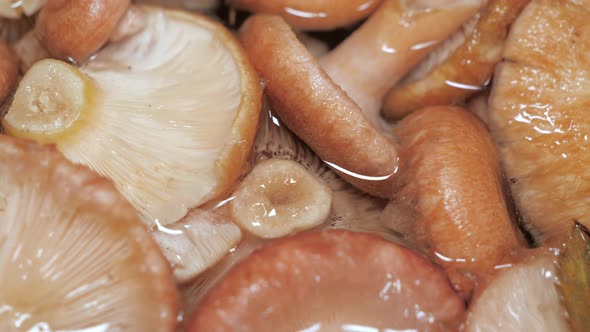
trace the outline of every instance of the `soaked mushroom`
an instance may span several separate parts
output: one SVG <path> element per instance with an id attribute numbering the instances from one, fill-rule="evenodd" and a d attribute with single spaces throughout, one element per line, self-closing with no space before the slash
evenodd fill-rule
<path id="1" fill-rule="evenodd" d="M 532 0 L 514 24 L 507 41 L 503 62 L 497 71 L 490 99 L 489 115 L 491 128 L 496 140 L 501 158 L 513 192 L 516 203 L 531 231 L 542 244 L 559 245 L 568 236 L 570 221 L 577 220 L 586 226 L 590 226 L 590 182 L 586 166 L 590 161 L 588 134 L 590 123 L 586 115 L 590 94 L 585 87 L 590 75 L 585 68 L 590 61 L 588 54 L 590 50 L 590 1 L 561 1 Z"/>
<path id="2" fill-rule="evenodd" d="M 383 38 L 387 38 L 387 47 L 405 49 L 428 38 L 446 37 L 462 23 L 450 23 L 441 29 L 434 30 L 426 26 L 450 16 L 466 20 L 478 9 L 474 4 L 450 7 L 445 10 L 426 12 L 411 17 L 411 22 L 421 29 L 409 30 L 402 21 L 405 7 L 398 1 L 387 0 L 360 30 L 347 39 L 339 48 L 326 56 L 322 61 L 322 66 L 336 68 L 327 72 L 340 78 L 335 81 L 344 87 L 345 92 L 333 81 L 298 41 L 291 29 L 281 18 L 263 15 L 251 17 L 240 29 L 240 38 L 254 66 L 267 81 L 266 90 L 272 104 L 283 121 L 324 160 L 355 186 L 375 196 L 387 198 L 391 195 L 391 183 L 397 170 L 397 155 L 392 143 L 377 130 L 379 106 L 367 106 L 364 115 L 357 105 L 379 104 L 382 96 L 407 64 L 414 56 L 404 52 L 405 56 L 395 57 L 383 51 Z M 415 32 L 409 37 L 400 41 L 390 41 L 405 30 Z M 358 59 L 372 58 L 371 62 L 361 66 L 354 62 Z M 353 90 L 359 92 L 359 97 L 351 99 L 348 95 L 357 95 Z M 414 53 L 426 55 L 426 49 Z M 293 82 L 299 82 L 297 88 L 293 90 Z M 438 32 L 428 34 L 425 30 Z M 388 24 L 391 20 L 397 24 Z"/>
<path id="3" fill-rule="evenodd" d="M 451 328 L 464 309 L 464 305 L 458 296 L 452 291 L 444 274 L 434 266 L 408 249 L 386 241 L 376 236 L 339 230 L 326 230 L 318 232 L 302 233 L 275 241 L 256 251 L 233 268 L 211 291 L 198 307 L 189 325 L 188 331 L 267 331 L 274 330 L 287 331 L 318 330 L 334 331 L 353 326 L 375 329 L 413 329 L 435 331 Z"/>
<path id="4" fill-rule="evenodd" d="M 5 42 L 0 39 L 0 105 L 2 105 L 7 97 L 11 94 L 17 83 L 18 75 L 18 59 L 14 52 Z"/>
<path id="5" fill-rule="evenodd" d="M 240 184 L 234 194 L 235 198 L 229 203 L 233 220 L 252 233 L 263 238 L 272 238 L 281 237 L 297 231 L 309 229 L 319 225 L 324 222 L 330 213 L 332 202 L 332 192 L 329 187 L 299 164 L 293 161 L 282 159 L 269 159 L 257 164 Z"/>
<path id="6" fill-rule="evenodd" d="M 227 191 L 242 172 L 254 139 L 261 101 L 261 92 L 257 77 L 245 58 L 239 45 L 227 30 L 217 23 L 196 15 L 153 7 L 143 7 L 147 24 L 145 29 L 120 43 L 111 44 L 97 54 L 93 60 L 79 69 L 57 60 L 44 60 L 34 65 L 23 78 L 2 125 L 9 134 L 55 144 L 68 159 L 87 166 L 112 180 L 123 195 L 139 212 L 144 222 L 150 225 L 168 225 L 180 220 L 189 210 Z"/>
<path id="7" fill-rule="evenodd" d="M 10 44 L 15 42 L 24 36 L 27 32 L 31 30 L 33 26 L 32 22 L 28 19 L 20 18 L 22 19 L 6 19 L 0 17 L 0 40 L 3 40 Z"/>
<path id="8" fill-rule="evenodd" d="M 294 28 L 306 30 L 329 30 L 350 25 L 370 15 L 380 4 L 383 0 L 350 0 L 346 1 L 330 0 L 276 0 L 272 1 L 258 0 L 229 0 L 229 4 L 233 7 L 250 11 L 256 13 L 260 13 L 272 15 L 280 15 Z"/>
<path id="9" fill-rule="evenodd" d="M 477 12 L 483 0 L 451 0 L 442 2 L 438 0 L 422 1 L 385 0 L 375 13 L 359 28 L 334 50 L 320 60 L 321 65 L 330 78 L 344 90 L 360 108 L 368 119 L 377 127 L 390 127 L 384 126 L 379 114 L 384 96 L 407 72 L 441 42 L 451 35 Z"/>
<path id="10" fill-rule="evenodd" d="M 174 224 L 165 227 L 161 227 L 152 233 L 158 243 L 174 269 L 174 274 L 178 282 L 185 282 L 189 281 L 224 258 L 238 244 L 242 236 L 240 228 L 231 222 L 210 212 L 199 209 L 193 209 L 181 220 Z"/>
<path id="11" fill-rule="evenodd" d="M 48 0 L 41 10 L 36 22 L 36 33 L 51 55 L 63 60 L 70 60 L 79 63 L 84 61 L 105 44 L 120 20 L 124 15 L 130 4 L 130 0 L 91 0 L 87 1 L 71 0 Z"/>
<path id="12" fill-rule="evenodd" d="M 484 89 L 485 85 L 489 82 L 496 64 L 501 61 L 503 48 L 510 26 L 530 0 L 491 0 L 482 13 L 469 36 L 461 46 L 447 59 L 423 77 L 415 81 L 394 88 L 387 96 L 384 101 L 383 114 L 390 119 L 399 119 L 413 111 L 428 106 L 454 104 L 465 101 L 466 98 Z"/>
<path id="13" fill-rule="evenodd" d="M 0 272 L 0 331 L 153 331 L 170 332 L 174 330 L 178 308 L 178 296 L 168 265 L 148 231 L 138 219 L 134 209 L 120 196 L 110 182 L 83 167 L 73 165 L 52 147 L 42 146 L 0 135 Z"/>
<path id="14" fill-rule="evenodd" d="M 447 271 L 456 289 L 464 295 L 468 295 L 477 282 L 481 282 L 493 275 L 496 266 L 508 259 L 511 253 L 525 246 L 512 223 L 503 194 L 499 163 L 492 140 L 485 128 L 473 115 L 459 108 L 449 107 L 432 107 L 416 112 L 402 121 L 397 132 L 404 154 L 407 158 L 405 167 L 407 171 L 401 175 L 396 187 L 388 222 L 411 243 L 423 250 Z M 401 213 L 400 208 L 409 209 L 414 212 L 408 220 L 399 219 L 395 223 L 395 215 Z"/>

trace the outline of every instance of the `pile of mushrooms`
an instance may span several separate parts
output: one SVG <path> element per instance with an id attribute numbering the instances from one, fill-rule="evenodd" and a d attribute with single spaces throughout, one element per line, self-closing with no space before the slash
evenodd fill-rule
<path id="1" fill-rule="evenodd" d="M 379 331 L 384 330 L 465 331 L 584 331 L 590 329 L 590 236 L 585 161 L 589 159 L 586 82 L 590 76 L 584 67 L 590 45 L 590 0 L 360 0 L 341 1 L 241 0 L 222 1 L 96 0 L 12 0 L 0 4 L 0 330 L 155 331 Z"/>

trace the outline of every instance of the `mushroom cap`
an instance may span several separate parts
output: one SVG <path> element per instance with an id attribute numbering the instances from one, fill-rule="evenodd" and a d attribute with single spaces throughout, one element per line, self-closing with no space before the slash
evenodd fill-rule
<path id="1" fill-rule="evenodd" d="M 556 286 L 557 280 L 553 257 L 541 257 L 528 262 L 507 268 L 476 298 L 470 308 L 465 331 L 470 332 L 515 331 L 564 332 L 570 331 L 566 318 L 566 313 L 562 305 Z"/>
<path id="2" fill-rule="evenodd" d="M 313 327 L 323 330 L 334 331 L 346 325 L 365 326 L 375 328 L 438 330 L 445 324 L 452 324 L 464 310 L 464 304 L 452 290 L 444 273 L 410 250 L 384 240 L 377 236 L 340 230 L 326 230 L 317 232 L 301 233 L 272 242 L 258 250 L 234 267 L 212 290 L 196 310 L 188 331 L 298 331 Z"/>
<path id="3" fill-rule="evenodd" d="M 495 273 L 495 266 L 502 263 L 510 254 L 524 245 L 512 221 L 504 197 L 499 163 L 491 136 L 481 122 L 472 114 L 462 108 L 450 106 L 438 106 L 423 109 L 412 114 L 401 121 L 397 131 L 406 161 L 404 166 L 407 171 L 402 173 L 396 185 L 396 195 L 391 204 L 400 204 L 414 211 L 416 217 L 405 221 L 409 225 L 395 225 L 399 228 L 410 230 L 404 233 L 434 260 L 446 269 L 455 287 L 464 294 L 469 294 L 478 278 L 485 278 Z"/>
<path id="4" fill-rule="evenodd" d="M 350 25 L 368 16 L 378 7 L 382 0 L 349 0 L 345 1 L 339 0 L 275 0 L 271 1 L 259 0 L 230 0 L 229 3 L 233 7 L 250 11 L 256 13 L 262 13 L 272 15 L 279 15 L 283 17 L 289 25 L 297 29 L 310 30 L 329 30 Z"/>
<path id="5" fill-rule="evenodd" d="M 320 158 L 327 162 L 345 179 L 362 190 L 379 197 L 390 197 L 392 192 L 392 182 L 396 176 L 398 162 L 395 145 L 372 125 L 352 99 L 336 84 L 328 76 L 313 57 L 297 39 L 295 34 L 283 19 L 277 16 L 256 15 L 249 18 L 240 29 L 239 38 L 255 68 L 266 81 L 265 91 L 274 110 L 291 130 L 314 150 Z"/>
<path id="6" fill-rule="evenodd" d="M 84 61 L 104 45 L 129 7 L 130 0 L 88 0 L 84 1 L 74 0 L 48 0 L 47 4 L 42 8 L 36 22 L 35 32 L 49 52 L 53 56 L 63 60 L 74 61 L 79 63 Z"/>
<path id="7" fill-rule="evenodd" d="M 91 85 L 90 102 L 84 104 L 76 130 L 65 130 L 68 134 L 52 139 L 68 159 L 87 166 L 110 179 L 129 202 L 136 207 L 146 223 L 165 225 L 176 222 L 186 215 L 189 210 L 227 191 L 243 171 L 254 139 L 261 101 L 261 90 L 258 79 L 234 37 L 223 26 L 204 17 L 184 12 L 146 6 L 141 8 L 146 16 L 146 27 L 136 34 L 116 43 L 111 43 L 80 69 Z M 25 108 L 21 110 L 11 108 L 3 123 L 10 124 L 11 112 L 32 112 Z M 27 123 L 23 122 L 23 130 L 8 131 L 15 135 L 26 134 Z M 61 113 L 72 111 L 65 108 Z"/>
<path id="8" fill-rule="evenodd" d="M 120 195 L 110 182 L 84 167 L 73 165 L 51 146 L 44 146 L 0 135 L 0 271 L 0 305 L 3 309 L 0 318 L 0 331 L 24 330 L 77 331 L 89 329 L 115 331 L 173 331 L 178 309 L 178 296 L 168 264 L 145 226 L 138 220 L 136 212 Z"/>
<path id="9" fill-rule="evenodd" d="M 512 26 L 504 52 L 504 62 L 498 67 L 490 97 L 489 114 L 490 125 L 518 208 L 534 234 L 541 243 L 560 243 L 568 237 L 570 222 L 576 220 L 590 227 L 590 171 L 587 166 L 590 162 L 590 139 L 590 120 L 587 115 L 590 99 L 590 71 L 584 69 L 590 65 L 590 1 L 551 0 L 536 0 L 529 4 Z"/>

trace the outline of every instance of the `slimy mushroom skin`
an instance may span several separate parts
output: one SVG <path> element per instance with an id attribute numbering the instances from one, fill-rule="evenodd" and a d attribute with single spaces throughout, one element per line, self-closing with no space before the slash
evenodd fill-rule
<path id="1" fill-rule="evenodd" d="M 382 0 L 278 0 L 229 0 L 230 5 L 236 8 L 248 10 L 252 12 L 257 13 L 282 16 L 292 27 L 305 30 L 329 30 L 350 25 L 368 16 L 378 7 Z"/>
<path id="2" fill-rule="evenodd" d="M 75 0 L 48 0 L 38 16 L 36 27 L 36 33 L 51 54 L 59 59 L 73 61 L 79 63 L 84 61 L 104 45 L 130 5 L 130 0 L 89 0 L 85 1 Z"/>

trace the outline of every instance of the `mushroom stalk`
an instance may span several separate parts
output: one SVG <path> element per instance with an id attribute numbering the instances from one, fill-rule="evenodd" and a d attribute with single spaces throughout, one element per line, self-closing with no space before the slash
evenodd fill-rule
<path id="1" fill-rule="evenodd" d="M 383 109 L 384 116 L 393 119 L 399 119 L 413 111 L 427 106 L 455 104 L 482 90 L 489 81 L 496 65 L 501 60 L 505 41 L 512 23 L 531 0 L 493 0 L 483 11 L 474 29 L 466 41 L 445 61 L 423 78 L 405 85 L 392 89 L 385 98 Z"/>
<path id="2" fill-rule="evenodd" d="M 230 5 L 236 8 L 248 10 L 257 13 L 261 13 L 273 15 L 279 15 L 285 19 L 292 27 L 305 30 L 329 30 L 350 25 L 368 16 L 378 7 L 382 0 L 278 0 L 269 1 L 265 0 L 230 0 Z"/>
<path id="3" fill-rule="evenodd" d="M 411 4 L 398 0 L 386 0 L 368 20 L 348 38 L 334 50 L 322 58 L 320 62 L 323 68 L 333 81 L 341 87 L 359 106 L 374 125 L 379 125 L 382 99 L 393 86 L 437 45 L 448 37 L 477 12 L 481 4 L 480 0 L 464 1 L 452 1 L 441 4 L 435 1 L 427 8 Z"/>

